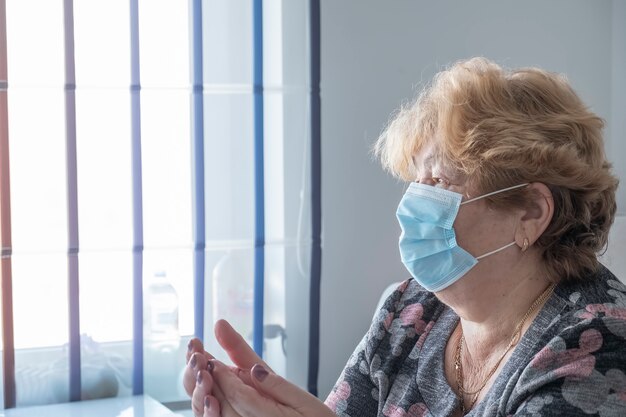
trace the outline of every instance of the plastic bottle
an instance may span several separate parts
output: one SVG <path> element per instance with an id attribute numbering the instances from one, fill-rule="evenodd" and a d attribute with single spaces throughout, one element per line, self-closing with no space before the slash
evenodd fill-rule
<path id="1" fill-rule="evenodd" d="M 155 272 L 153 279 L 149 284 L 145 292 L 144 297 L 145 306 L 144 313 L 145 326 L 144 328 L 146 341 L 150 348 L 160 351 L 170 351 L 178 349 L 180 342 L 180 338 L 178 322 L 178 296 L 176 291 L 169 281 L 164 271 Z"/>

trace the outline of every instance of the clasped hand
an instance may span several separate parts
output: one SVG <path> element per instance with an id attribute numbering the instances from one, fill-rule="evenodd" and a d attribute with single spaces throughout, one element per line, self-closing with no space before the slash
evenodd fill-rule
<path id="1" fill-rule="evenodd" d="M 187 393 L 191 396 L 193 413 L 197 417 L 314 417 L 334 416 L 336 415 L 317 398 L 276 374 L 262 361 L 239 334 L 223 319 L 215 324 L 215 335 L 218 342 L 234 363 L 234 367 L 229 367 L 217 360 L 209 353 L 205 351 L 201 341 L 195 338 L 190 341 L 187 356 L 187 363 L 183 383 Z"/>

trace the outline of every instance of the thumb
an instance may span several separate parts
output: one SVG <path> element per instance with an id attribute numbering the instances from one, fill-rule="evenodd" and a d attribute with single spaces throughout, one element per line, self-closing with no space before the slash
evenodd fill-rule
<path id="1" fill-rule="evenodd" d="M 237 368 L 246 369 L 250 369 L 254 364 L 259 363 L 263 364 L 267 368 L 269 368 L 247 343 L 244 339 L 226 320 L 220 319 L 215 324 L 214 330 L 217 341 L 226 352 Z"/>
<path id="2" fill-rule="evenodd" d="M 255 364 L 250 371 L 252 380 L 256 389 L 267 397 L 271 398 L 280 403 L 303 413 L 309 412 L 316 416 L 323 415 L 334 415 L 318 398 L 305 391 L 278 375 L 269 371 L 263 364 Z"/>

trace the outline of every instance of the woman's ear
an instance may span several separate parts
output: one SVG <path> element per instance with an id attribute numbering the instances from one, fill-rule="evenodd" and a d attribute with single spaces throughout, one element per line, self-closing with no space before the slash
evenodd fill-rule
<path id="1" fill-rule="evenodd" d="M 516 234 L 515 240 L 519 247 L 524 251 L 534 244 L 548 227 L 552 219 L 554 212 L 554 202 L 552 194 L 550 190 L 545 184 L 539 182 L 535 182 L 528 185 L 527 189 L 531 194 L 531 200 L 526 207 L 522 209 L 522 213 Z"/>

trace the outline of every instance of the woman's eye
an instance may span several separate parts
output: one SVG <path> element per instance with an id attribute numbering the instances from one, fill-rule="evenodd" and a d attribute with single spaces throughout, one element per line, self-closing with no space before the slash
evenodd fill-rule
<path id="1" fill-rule="evenodd" d="M 432 180 L 435 184 L 436 185 L 448 186 L 450 185 L 449 181 L 443 178 L 437 177 L 433 177 Z"/>

